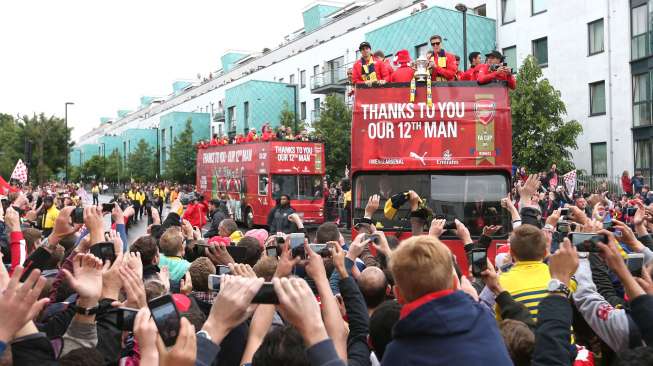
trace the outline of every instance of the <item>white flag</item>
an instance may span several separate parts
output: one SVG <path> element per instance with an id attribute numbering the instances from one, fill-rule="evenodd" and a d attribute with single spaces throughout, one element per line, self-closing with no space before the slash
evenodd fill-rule
<path id="1" fill-rule="evenodd" d="M 26 183 L 28 174 L 26 165 L 23 163 L 22 159 L 19 159 L 16 165 L 10 178 L 11 179 L 15 179 L 22 183 Z"/>
<path id="2" fill-rule="evenodd" d="M 577 178 L 576 174 L 576 170 L 573 170 L 563 175 L 563 179 L 568 192 L 570 197 L 573 196 L 574 191 L 575 189 Z"/>

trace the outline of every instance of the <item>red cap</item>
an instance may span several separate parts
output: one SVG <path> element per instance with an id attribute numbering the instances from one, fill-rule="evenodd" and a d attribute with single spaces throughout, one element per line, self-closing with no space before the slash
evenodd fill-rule
<path id="1" fill-rule="evenodd" d="M 407 64 L 412 61 L 411 60 L 410 56 L 408 51 L 404 49 L 397 51 L 397 61 L 395 61 L 399 64 Z"/>

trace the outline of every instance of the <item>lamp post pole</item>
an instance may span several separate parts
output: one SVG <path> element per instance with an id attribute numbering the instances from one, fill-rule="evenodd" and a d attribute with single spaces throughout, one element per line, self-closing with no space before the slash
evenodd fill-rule
<path id="1" fill-rule="evenodd" d="M 65 135 L 66 135 L 65 152 L 66 156 L 65 165 L 65 182 L 68 183 L 69 175 L 68 176 L 69 155 L 69 143 L 67 118 L 68 110 L 68 106 L 70 105 L 74 105 L 74 103 L 72 102 L 65 102 L 65 126 L 66 130 Z"/>
<path id="2" fill-rule="evenodd" d="M 462 70 L 466 71 L 467 69 L 467 63 L 468 59 L 467 54 L 467 39 L 466 20 L 466 16 L 468 8 L 467 6 L 461 3 L 458 3 L 455 7 L 458 11 L 462 12 L 462 17 L 463 23 L 462 21 L 463 39 L 463 55 L 464 69 Z"/>
<path id="3" fill-rule="evenodd" d="M 107 143 L 103 142 L 100 144 L 102 145 L 103 161 L 103 180 L 107 181 L 106 180 L 106 144 Z"/>
<path id="4" fill-rule="evenodd" d="M 161 161 L 160 151 L 159 134 L 160 132 L 159 127 L 153 126 L 155 127 L 151 127 L 156 131 L 156 154 L 157 158 L 156 169 L 156 178 L 157 182 L 159 180 L 160 172 L 160 159 Z"/>

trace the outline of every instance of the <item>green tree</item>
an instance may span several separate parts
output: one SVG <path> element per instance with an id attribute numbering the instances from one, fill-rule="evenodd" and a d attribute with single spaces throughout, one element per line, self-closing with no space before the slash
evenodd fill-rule
<path id="1" fill-rule="evenodd" d="M 107 158 L 105 180 L 112 182 L 125 181 L 128 177 L 126 173 L 126 169 L 123 169 L 123 160 L 120 154 L 118 149 L 114 149 L 111 153 Z"/>
<path id="2" fill-rule="evenodd" d="M 286 102 L 284 102 L 282 111 L 280 113 L 279 117 L 279 121 L 281 126 L 289 127 L 293 130 L 296 135 L 305 128 L 304 122 L 299 120 L 296 121 L 296 115 L 294 111 L 290 110 L 289 104 Z"/>
<path id="3" fill-rule="evenodd" d="M 82 166 L 80 172 L 82 176 L 81 178 L 86 181 L 91 180 L 100 180 L 104 178 L 105 171 L 106 167 L 106 160 L 103 156 L 95 155 L 86 161 Z M 69 178 L 70 176 L 70 167 L 69 169 Z"/>
<path id="4" fill-rule="evenodd" d="M 319 120 L 314 123 L 315 133 L 325 143 L 325 156 L 329 157 L 326 166 L 326 172 L 332 181 L 344 176 L 345 166 L 350 166 L 351 142 L 351 111 L 347 106 L 341 96 L 333 94 L 326 97 L 325 101 L 322 107 Z"/>
<path id="5" fill-rule="evenodd" d="M 17 160 L 21 158 L 27 160 L 24 156 L 25 141 L 21 136 L 20 131 L 12 115 L 5 114 L 0 114 L 0 141 L 3 143 L 0 143 L 0 175 L 4 178 L 8 180 L 16 164 Z"/>
<path id="6" fill-rule="evenodd" d="M 132 178 L 137 181 L 144 182 L 153 181 L 155 177 L 155 168 L 156 158 L 154 149 L 142 138 L 138 143 L 136 150 L 128 156 L 127 163 Z"/>
<path id="7" fill-rule="evenodd" d="M 67 150 L 66 145 L 69 144 L 71 128 L 66 129 L 64 120 L 55 116 L 46 117 L 44 113 L 30 117 L 26 116 L 22 117 L 22 122 L 16 123 L 19 130 L 19 144 L 21 139 L 30 143 L 32 148 L 32 160 L 25 163 L 28 167 L 31 180 L 40 183 L 52 178 L 58 173 L 63 172 L 67 157 Z M 18 149 L 20 154 L 24 154 L 24 149 Z"/>
<path id="8" fill-rule="evenodd" d="M 191 123 L 191 119 L 188 119 L 184 130 L 179 136 L 174 138 L 173 144 L 170 150 L 170 156 L 166 163 L 166 175 L 169 179 L 180 183 L 189 184 L 195 182 L 196 160 L 196 148 L 193 142 L 192 137 L 193 131 Z"/>
<path id="9" fill-rule="evenodd" d="M 576 120 L 564 121 L 563 117 L 566 113 L 566 107 L 560 96 L 560 92 L 553 87 L 546 78 L 542 77 L 542 71 L 534 57 L 529 56 L 524 61 L 517 74 L 517 87 L 511 94 L 511 102 L 513 129 L 513 164 L 526 167 L 529 172 L 547 171 L 553 163 L 557 164 L 558 169 L 564 172 L 571 170 L 574 166 L 571 160 L 571 149 L 577 149 L 576 138 L 582 131 L 582 127 Z"/>

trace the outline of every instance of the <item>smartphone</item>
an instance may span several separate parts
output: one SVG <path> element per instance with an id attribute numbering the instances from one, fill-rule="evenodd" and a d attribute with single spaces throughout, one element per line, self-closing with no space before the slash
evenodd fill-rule
<path id="1" fill-rule="evenodd" d="M 230 274 L 230 269 L 228 266 L 224 265 L 218 265 L 216 268 L 217 274 L 219 275 Z"/>
<path id="2" fill-rule="evenodd" d="M 306 259 L 306 254 L 304 249 L 305 237 L 305 233 L 291 233 L 290 236 L 290 241 L 291 255 L 294 259 L 294 257 L 300 257 L 301 260 Z"/>
<path id="3" fill-rule="evenodd" d="M 90 253 L 94 255 L 98 258 L 104 263 L 104 261 L 109 260 L 113 264 L 116 258 L 114 247 L 114 243 L 110 242 L 101 242 L 90 247 Z"/>
<path id="4" fill-rule="evenodd" d="M 136 315 L 139 309 L 135 309 L 126 307 L 120 307 L 116 309 L 118 310 L 117 317 L 117 325 L 120 330 L 127 331 L 133 331 L 134 321 Z"/>
<path id="5" fill-rule="evenodd" d="M 379 239 L 378 235 L 368 234 L 366 234 L 363 239 L 364 241 L 366 240 L 370 240 L 371 243 L 379 244 Z"/>
<path id="6" fill-rule="evenodd" d="M 582 233 L 574 232 L 569 234 L 569 238 L 571 242 L 576 248 L 578 252 L 600 252 L 599 248 L 596 244 L 599 242 L 608 243 L 608 239 L 606 235 L 604 235 L 593 233 Z"/>
<path id="7" fill-rule="evenodd" d="M 270 246 L 266 248 L 266 254 L 268 257 L 272 257 L 274 258 L 278 257 L 278 252 L 277 247 L 273 246 Z"/>
<path id="8" fill-rule="evenodd" d="M 626 210 L 626 215 L 629 216 L 634 216 L 637 210 L 637 207 L 628 207 Z"/>
<path id="9" fill-rule="evenodd" d="M 557 231 L 564 234 L 568 234 L 571 230 L 569 223 L 561 221 L 557 223 L 556 230 Z"/>
<path id="10" fill-rule="evenodd" d="M 116 206 L 112 203 L 103 203 L 102 206 L 102 212 L 105 213 L 111 213 L 113 209 Z"/>
<path id="11" fill-rule="evenodd" d="M 273 286 L 272 282 L 265 282 L 254 297 L 252 301 L 253 304 L 279 304 L 278 298 Z"/>
<path id="12" fill-rule="evenodd" d="M 25 260 L 22 265 L 24 269 L 19 281 L 23 282 L 27 279 L 30 273 L 35 269 L 41 269 L 45 268 L 50 261 L 52 255 L 43 247 L 39 247 L 31 253 Z"/>
<path id="13" fill-rule="evenodd" d="M 313 252 L 320 254 L 323 250 L 326 250 L 327 246 L 327 244 L 309 244 L 309 246 Z"/>
<path id="14" fill-rule="evenodd" d="M 569 208 L 562 208 L 561 207 L 560 212 L 561 217 L 565 217 L 569 215 Z"/>
<path id="15" fill-rule="evenodd" d="M 290 234 L 290 248 L 293 249 L 304 245 L 305 241 L 305 234 L 303 233 L 294 233 Z"/>
<path id="16" fill-rule="evenodd" d="M 208 289 L 214 292 L 219 292 L 220 290 L 221 275 L 215 275 L 211 274 L 208 278 Z"/>
<path id="17" fill-rule="evenodd" d="M 148 305 L 160 335 L 166 347 L 169 347 L 175 344 L 180 328 L 180 316 L 171 295 L 164 295 L 150 301 Z"/>
<path id="18" fill-rule="evenodd" d="M 644 255 L 641 253 L 632 253 L 627 255 L 626 262 L 628 268 L 631 274 L 635 277 L 641 277 L 642 273 L 642 270 L 644 262 Z"/>
<path id="19" fill-rule="evenodd" d="M 71 212 L 71 216 L 73 224 L 84 224 L 84 209 L 80 207 L 77 208 L 76 208 Z"/>
<path id="20" fill-rule="evenodd" d="M 471 254 L 472 268 L 472 273 L 474 277 L 480 277 L 482 272 L 487 268 L 487 249 L 474 249 Z"/>
<path id="21" fill-rule="evenodd" d="M 281 236 L 277 235 L 276 238 L 276 242 L 278 245 L 282 245 L 285 244 L 285 240 L 283 236 Z"/>
<path id="22" fill-rule="evenodd" d="M 613 223 L 610 219 L 610 221 L 603 222 L 603 229 L 610 231 L 614 231 L 613 224 Z"/>

